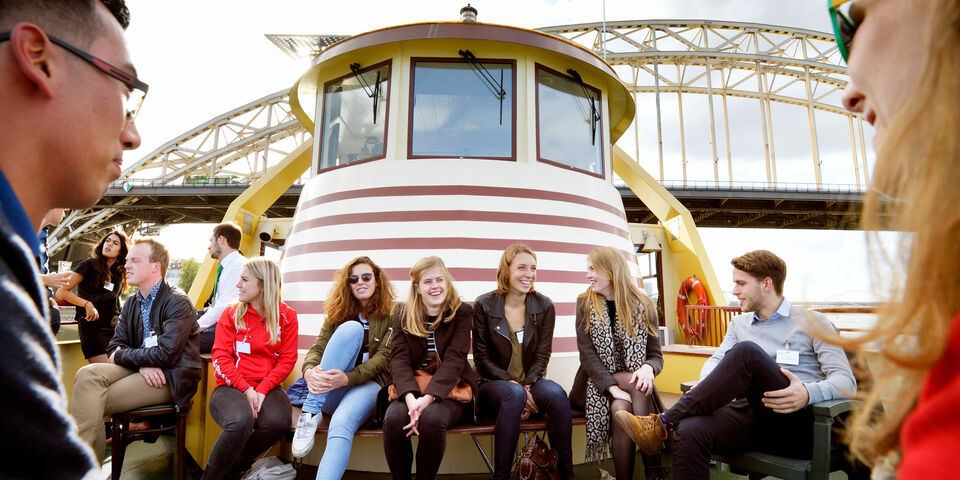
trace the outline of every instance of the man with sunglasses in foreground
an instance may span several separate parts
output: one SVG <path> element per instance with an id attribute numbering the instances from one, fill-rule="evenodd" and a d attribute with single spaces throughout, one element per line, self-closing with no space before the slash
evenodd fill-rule
<path id="1" fill-rule="evenodd" d="M 198 320 L 201 332 L 199 336 L 199 345 L 200 353 L 210 353 L 214 342 L 217 323 L 226 306 L 237 300 L 238 296 L 237 284 L 240 278 L 242 267 L 247 259 L 238 251 L 243 233 L 237 224 L 230 222 L 226 222 L 218 225 L 214 228 L 208 248 L 211 257 L 219 262 L 215 284 L 208 308 Z"/>
<path id="2" fill-rule="evenodd" d="M 137 79 L 124 42 L 124 30 L 129 22 L 129 12 L 122 0 L 0 0 L 0 146 L 0 327 L 0 380 L 5 392 L 0 398 L 0 431 L 4 432 L 2 445 L 5 461 L 0 464 L 0 478 L 103 478 L 90 449 L 77 438 L 76 427 L 67 413 L 57 346 L 46 319 L 49 312 L 34 259 L 39 252 L 38 228 L 44 215 L 54 207 L 86 208 L 98 201 L 121 172 L 123 152 L 140 146 L 140 138 L 133 121 L 147 85 Z"/>

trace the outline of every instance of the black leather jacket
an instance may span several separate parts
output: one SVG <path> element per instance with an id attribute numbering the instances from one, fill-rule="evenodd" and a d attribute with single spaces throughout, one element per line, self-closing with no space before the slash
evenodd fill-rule
<path id="1" fill-rule="evenodd" d="M 143 337 L 143 324 L 140 311 L 142 296 L 138 292 L 127 298 L 121 311 L 119 322 L 107 349 L 107 356 L 111 355 L 118 347 L 122 347 L 115 357 L 114 363 L 136 371 L 141 367 L 157 367 L 162 369 L 177 407 L 182 408 L 188 405 L 196 391 L 200 377 L 201 360 L 199 350 L 194 341 L 198 332 L 197 316 L 190 300 L 183 291 L 162 281 L 151 309 L 151 326 L 157 335 L 158 345 L 154 347 L 141 348 Z"/>
<path id="2" fill-rule="evenodd" d="M 505 317 L 504 296 L 492 291 L 477 298 L 474 304 L 474 322 L 473 345 L 474 362 L 481 382 L 493 380 L 512 380 L 507 371 L 511 360 L 513 349 L 509 336 L 509 327 Z M 528 385 L 536 383 L 545 373 L 552 351 L 552 344 L 555 321 L 555 311 L 553 303 L 548 297 L 536 292 L 526 294 L 525 303 L 524 339 L 522 356 L 525 375 L 523 384 Z"/>

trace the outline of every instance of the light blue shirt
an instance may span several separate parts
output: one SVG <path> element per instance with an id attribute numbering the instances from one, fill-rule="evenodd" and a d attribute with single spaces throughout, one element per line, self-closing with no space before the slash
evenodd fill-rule
<path id="1" fill-rule="evenodd" d="M 145 297 L 141 298 L 140 307 L 140 311 L 143 324 L 143 337 L 141 347 L 146 349 L 146 339 L 152 334 L 152 327 L 150 317 L 153 304 L 163 280 L 161 280 L 155 285 Z"/>
<path id="2" fill-rule="evenodd" d="M 809 394 L 808 404 L 839 398 L 852 398 L 856 393 L 856 382 L 845 353 L 839 346 L 811 337 L 804 329 L 804 324 L 832 326 L 823 315 L 805 308 L 792 305 L 784 298 L 779 308 L 766 320 L 762 320 L 753 311 L 733 317 L 729 325 L 725 337 L 717 351 L 706 361 L 700 375 L 700 380 L 709 375 L 728 351 L 739 342 L 751 341 L 759 345 L 775 362 L 778 350 L 788 349 L 799 353 L 799 365 L 780 365 L 797 376 L 804 384 Z"/>

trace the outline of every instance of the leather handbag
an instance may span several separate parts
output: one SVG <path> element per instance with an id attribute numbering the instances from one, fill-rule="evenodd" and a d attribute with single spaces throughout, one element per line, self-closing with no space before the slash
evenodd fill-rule
<path id="1" fill-rule="evenodd" d="M 541 439 L 537 434 L 533 434 L 528 440 L 526 445 L 522 451 L 520 457 L 515 473 L 516 480 L 559 480 L 560 478 L 557 468 L 558 455 L 556 450 L 547 447 L 546 442 Z"/>
<path id="2" fill-rule="evenodd" d="M 468 383 L 460 379 L 457 384 L 450 392 L 446 398 L 460 403 L 469 403 L 472 399 L 472 390 Z M 432 379 L 433 375 L 423 370 L 418 369 L 414 373 L 414 377 L 421 392 L 423 392 Z M 399 395 L 394 384 L 390 384 L 388 391 L 388 398 L 391 402 L 397 399 Z"/>

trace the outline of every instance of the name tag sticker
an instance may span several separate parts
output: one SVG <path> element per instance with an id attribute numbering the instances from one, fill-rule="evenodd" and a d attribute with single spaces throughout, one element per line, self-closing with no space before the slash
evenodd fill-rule
<path id="1" fill-rule="evenodd" d="M 149 348 L 158 346 L 158 338 L 156 335 L 152 335 L 147 337 L 144 341 L 144 346 L 145 348 Z"/>
<path id="2" fill-rule="evenodd" d="M 111 282 L 106 282 L 104 285 L 104 289 L 109 291 L 113 291 L 114 287 L 114 284 Z"/>
<path id="3" fill-rule="evenodd" d="M 250 352 L 250 343 L 241 341 L 237 341 L 236 344 L 236 350 L 238 353 L 249 354 Z"/>
<path id="4" fill-rule="evenodd" d="M 795 351 L 786 349 L 781 349 L 777 351 L 776 363 L 780 364 L 797 366 L 799 363 L 799 351 Z"/>
<path id="5" fill-rule="evenodd" d="M 516 332 L 518 343 L 523 343 L 524 336 L 524 332 L 522 330 Z"/>

